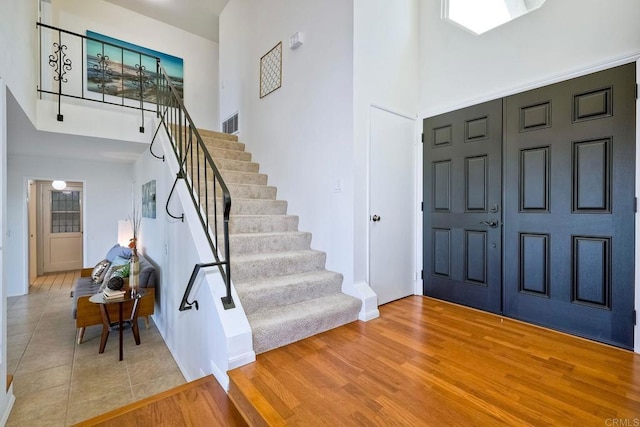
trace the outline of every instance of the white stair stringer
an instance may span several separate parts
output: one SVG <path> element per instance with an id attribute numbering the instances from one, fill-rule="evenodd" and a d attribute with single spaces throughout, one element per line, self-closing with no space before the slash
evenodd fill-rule
<path id="1" fill-rule="evenodd" d="M 230 192 L 232 200 L 229 228 L 229 240 L 231 256 L 231 278 L 252 330 L 254 350 L 256 354 L 276 348 L 356 320 L 362 307 L 362 300 L 342 293 L 342 275 L 325 269 L 326 253 L 310 249 L 311 234 L 298 231 L 298 216 L 287 215 L 287 202 L 276 199 L 277 188 L 267 185 L 267 176 L 259 173 L 259 165 L 251 161 L 251 154 L 244 151 L 244 145 L 227 136 L 221 136 L 213 132 L 199 130 L 211 155 L 220 171 Z M 218 232 L 222 231 L 220 192 L 215 200 L 209 193 L 208 206 L 218 206 Z M 211 214 L 209 220 L 212 225 L 214 219 Z"/>

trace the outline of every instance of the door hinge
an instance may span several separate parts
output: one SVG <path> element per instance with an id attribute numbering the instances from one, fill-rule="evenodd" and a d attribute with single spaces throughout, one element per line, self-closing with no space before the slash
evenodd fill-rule
<path id="1" fill-rule="evenodd" d="M 424 143 L 424 133 L 422 133 L 421 136 L 421 142 Z"/>
<path id="2" fill-rule="evenodd" d="M 637 197 L 634 197 L 634 213 L 637 213 L 638 212 L 637 207 L 638 209 L 638 201 Z"/>
<path id="3" fill-rule="evenodd" d="M 424 211 L 424 202 L 421 202 L 421 211 Z"/>
<path id="4" fill-rule="evenodd" d="M 424 277 L 424 270 L 421 270 L 421 278 L 423 281 Z"/>
<path id="5" fill-rule="evenodd" d="M 633 324 L 636 325 L 637 323 L 637 314 L 636 310 L 633 310 Z"/>
<path id="6" fill-rule="evenodd" d="M 636 84 L 635 91 L 635 99 L 638 99 L 638 84 Z"/>

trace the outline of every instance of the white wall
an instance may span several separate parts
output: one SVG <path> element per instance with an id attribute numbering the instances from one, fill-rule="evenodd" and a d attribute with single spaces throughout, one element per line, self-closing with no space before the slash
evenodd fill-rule
<path id="1" fill-rule="evenodd" d="M 5 425 L 14 402 L 13 389 L 12 385 L 8 391 L 6 386 L 7 370 L 7 289 L 7 281 L 5 265 L 8 265 L 5 259 L 6 249 L 6 239 L 5 235 L 7 220 L 7 199 L 6 195 L 7 181 L 7 158 L 6 154 L 7 140 L 6 93 L 6 86 L 4 80 L 0 77 L 0 335 L 0 425 Z"/>
<path id="2" fill-rule="evenodd" d="M 51 154 L 44 156 L 9 155 L 7 174 L 7 225 L 6 246 L 12 249 L 5 254 L 8 296 L 25 294 L 28 288 L 27 204 L 26 199 L 28 179 L 60 179 L 83 182 L 84 186 L 84 265 L 89 268 L 102 259 L 107 251 L 117 240 L 117 221 L 129 217 L 131 209 L 131 184 L 134 174 L 133 163 L 85 161 L 65 158 L 55 158 Z M 26 143 L 30 140 L 36 139 L 44 146 L 51 141 L 51 134 L 37 131 L 19 108 L 13 108 L 8 110 L 8 141 L 12 144 Z M 88 144 L 97 143 L 87 140 Z"/>
<path id="3" fill-rule="evenodd" d="M 220 128 L 218 109 L 218 44 L 190 33 L 101 0 L 52 0 L 53 12 L 53 25 L 81 34 L 86 34 L 86 30 L 90 30 L 144 47 L 183 58 L 184 62 L 184 88 L 185 104 L 197 127 L 216 130 Z"/>
<path id="4" fill-rule="evenodd" d="M 404 0 L 391 2 L 383 0 L 354 0 L 354 186 L 356 190 L 354 194 L 354 277 L 356 282 L 368 282 L 369 177 L 370 106 L 375 105 L 411 117 L 416 117 L 418 100 L 417 88 L 418 84 L 418 12 L 419 0 Z"/>
<path id="5" fill-rule="evenodd" d="M 0 75 L 3 79 L 29 117 L 35 122 L 36 104 L 35 90 L 38 76 L 37 62 L 38 42 L 35 24 L 38 18 L 38 0 L 3 0 L 1 5 L 0 24 Z"/>
<path id="6" fill-rule="evenodd" d="M 618 0 L 611 2 L 596 0 L 576 0 L 548 1 L 540 8 L 511 22 L 478 36 L 440 19 L 440 0 L 420 0 L 420 58 L 419 111 L 421 117 L 427 117 L 534 87 L 621 58 L 629 57 L 640 53 L 640 32 L 637 27 L 640 20 L 640 3 L 636 0 Z"/>
<path id="7" fill-rule="evenodd" d="M 198 300 L 199 310 L 193 309 L 182 312 L 178 310 L 195 263 L 213 262 L 213 256 L 183 181 L 179 181 L 169 205 L 170 212 L 177 216 L 185 213 L 185 222 L 170 218 L 164 209 L 179 166 L 164 133 L 155 148 L 156 154 L 166 154 L 167 163 L 154 158 L 146 151 L 136 163 L 136 204 L 140 201 L 141 186 L 152 180 L 156 180 L 156 219 L 142 218 L 140 235 L 140 246 L 142 253 L 158 266 L 158 285 L 156 291 L 156 306 L 154 320 L 166 343 L 186 379 L 190 381 L 213 373 L 224 388 L 228 387 L 227 370 L 255 360 L 252 344 L 251 330 L 238 298 L 234 291 L 234 297 L 237 307 L 231 310 L 223 310 L 220 298 L 225 292 L 224 284 L 216 268 L 208 268 L 199 277 L 188 301 Z"/>
<path id="8" fill-rule="evenodd" d="M 278 198 L 289 201 L 289 213 L 300 216 L 300 229 L 313 233 L 312 248 L 327 252 L 327 268 L 344 274 L 346 287 L 353 286 L 353 200 L 354 196 L 353 155 L 353 1 L 337 0 L 264 0 L 258 6 L 251 0 L 231 0 L 220 16 L 220 44 L 221 116 L 226 117 L 239 111 L 240 137 L 261 167 L 261 172 L 269 174 L 269 184 L 278 186 Z M 282 87 L 264 98 L 259 99 L 259 61 L 278 41 L 283 41 Z M 288 48 L 288 38 L 297 31 L 304 33 L 304 44 L 295 51 Z M 341 193 L 333 190 L 339 182 L 342 188 Z"/>

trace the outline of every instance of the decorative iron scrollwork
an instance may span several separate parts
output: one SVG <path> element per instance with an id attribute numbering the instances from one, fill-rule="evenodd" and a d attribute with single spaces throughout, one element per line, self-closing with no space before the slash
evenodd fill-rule
<path id="1" fill-rule="evenodd" d="M 54 49 L 54 53 L 49 56 L 49 65 L 54 68 L 55 75 L 54 76 L 54 80 L 60 82 L 67 83 L 68 80 L 64 77 L 67 72 L 72 70 L 72 61 L 68 58 L 66 54 L 67 46 L 56 42 L 54 42 L 53 45 Z"/>
<path id="2" fill-rule="evenodd" d="M 108 55 L 103 55 L 99 53 L 95 56 L 98 58 L 98 62 L 92 66 L 96 72 L 99 77 L 97 78 L 98 82 L 97 87 L 103 91 L 107 91 L 112 88 L 105 83 L 111 82 L 112 78 L 113 72 L 109 65 L 110 65 L 110 59 Z"/>

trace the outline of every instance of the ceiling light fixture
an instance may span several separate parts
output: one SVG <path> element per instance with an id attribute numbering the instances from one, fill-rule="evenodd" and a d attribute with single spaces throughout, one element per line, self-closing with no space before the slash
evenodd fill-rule
<path id="1" fill-rule="evenodd" d="M 52 183 L 52 187 L 55 189 L 60 191 L 65 189 L 67 185 L 65 181 L 61 180 L 54 180 Z"/>

